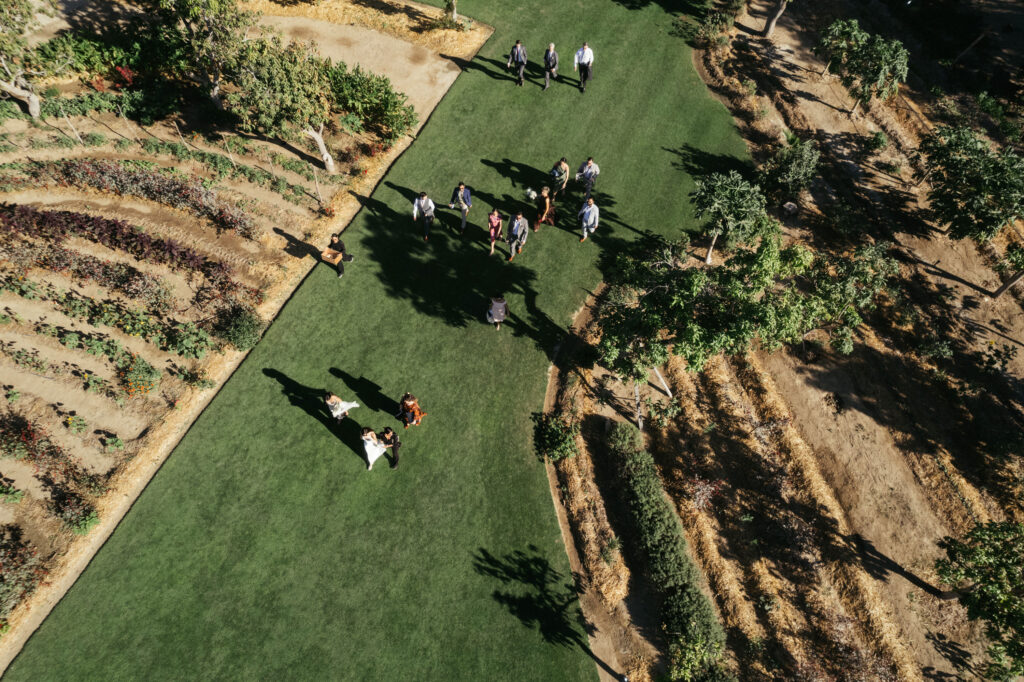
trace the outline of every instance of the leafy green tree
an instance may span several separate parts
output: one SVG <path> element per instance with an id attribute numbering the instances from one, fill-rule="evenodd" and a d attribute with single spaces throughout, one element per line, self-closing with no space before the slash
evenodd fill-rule
<path id="1" fill-rule="evenodd" d="M 318 56 L 312 44 L 291 43 L 284 47 L 279 38 L 275 36 L 268 39 L 260 39 L 247 42 L 235 81 L 238 91 L 230 93 L 227 98 L 232 111 L 238 115 L 241 129 L 288 139 L 297 132 L 312 138 L 317 145 L 326 169 L 330 174 L 335 172 L 334 161 L 326 146 L 323 136 L 324 128 L 331 119 L 331 89 L 327 74 L 328 64 Z"/>
<path id="2" fill-rule="evenodd" d="M 828 71 L 831 65 L 836 64 L 841 70 L 852 61 L 854 57 L 869 40 L 871 35 L 859 27 L 859 23 L 854 19 L 835 20 L 822 33 L 818 44 L 814 49 L 815 53 L 827 63 L 821 75 Z"/>
<path id="3" fill-rule="evenodd" d="M 637 254 L 622 254 L 609 276 L 609 291 L 598 313 L 602 336 L 598 348 L 602 363 L 620 375 L 643 381 L 652 367 L 662 364 L 671 353 L 685 359 L 690 369 L 697 372 L 716 354 L 734 355 L 747 351 L 756 339 L 768 350 L 799 341 L 815 329 L 827 334 L 837 352 L 850 353 L 854 328 L 862 323 L 861 311 L 871 308 L 898 270 L 885 244 L 864 247 L 849 257 L 817 258 L 799 244 L 783 248 L 777 225 L 761 237 L 757 248 L 740 249 L 720 266 L 709 268 L 685 267 L 686 254 L 680 245 L 661 244 Z"/>
<path id="4" fill-rule="evenodd" d="M 727 174 L 715 173 L 697 180 L 697 186 L 693 196 L 696 217 L 709 219 L 704 233 L 711 238 L 705 261 L 711 265 L 713 250 L 718 238 L 723 235 L 732 243 L 741 243 L 751 240 L 766 226 L 765 198 L 758 187 L 744 180 L 738 172 L 731 171 Z"/>
<path id="5" fill-rule="evenodd" d="M 931 185 L 928 195 L 932 212 L 938 220 L 949 225 L 949 236 L 955 239 L 971 238 L 980 243 L 988 242 L 1005 226 L 1024 216 L 1024 160 L 1008 147 L 998 152 L 967 127 L 939 127 L 923 139 L 920 150 L 924 157 L 925 175 Z"/>
<path id="6" fill-rule="evenodd" d="M 899 40 L 886 40 L 880 36 L 874 34 L 866 44 L 857 49 L 852 60 L 841 75 L 840 80 L 851 92 L 856 100 L 851 114 L 855 112 L 859 105 L 867 102 L 874 98 L 885 100 L 893 96 L 898 90 L 899 84 L 906 81 L 909 67 L 909 54 Z"/>
<path id="7" fill-rule="evenodd" d="M 247 38 L 247 33 L 257 25 L 256 13 L 241 10 L 236 0 L 159 0 L 159 5 L 174 23 L 184 49 L 176 63 L 176 69 L 184 76 L 205 88 L 217 108 L 224 108 L 221 87 L 238 69 Z"/>
<path id="8" fill-rule="evenodd" d="M 816 175 L 820 157 L 816 144 L 813 140 L 802 140 L 791 135 L 787 144 L 779 149 L 761 168 L 761 183 L 769 194 L 790 197 L 797 195 L 801 190 L 807 187 Z"/>
<path id="9" fill-rule="evenodd" d="M 0 92 L 6 96 L 24 102 L 30 115 L 34 118 L 40 117 L 41 101 L 32 84 L 31 79 L 42 74 L 29 68 L 33 52 L 27 41 L 27 33 L 37 26 L 36 15 L 42 9 L 50 9 L 50 3 L 40 3 L 29 0 L 1 0 L 0 5 Z"/>
<path id="10" fill-rule="evenodd" d="M 983 621 L 990 644 L 989 652 L 991 659 L 986 673 L 989 678 L 1003 680 L 1024 674 L 1024 524 L 1008 522 L 978 523 L 962 540 L 946 537 L 938 544 L 946 553 L 946 558 L 937 561 L 935 567 L 941 581 L 955 588 L 954 593 L 967 610 L 969 619 Z"/>

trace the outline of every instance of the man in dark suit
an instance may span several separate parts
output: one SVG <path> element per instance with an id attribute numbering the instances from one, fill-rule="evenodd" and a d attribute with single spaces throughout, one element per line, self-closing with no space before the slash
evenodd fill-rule
<path id="1" fill-rule="evenodd" d="M 508 68 L 515 68 L 517 75 L 517 85 L 523 86 L 524 82 L 524 72 L 527 61 L 527 53 L 525 47 L 522 45 L 521 40 L 517 40 L 509 55 Z"/>
<path id="2" fill-rule="evenodd" d="M 559 64 L 559 57 L 555 49 L 554 43 L 550 43 L 544 55 L 544 61 L 545 83 L 543 90 L 547 90 L 550 85 L 550 79 L 553 78 L 557 79 L 557 71 Z"/>

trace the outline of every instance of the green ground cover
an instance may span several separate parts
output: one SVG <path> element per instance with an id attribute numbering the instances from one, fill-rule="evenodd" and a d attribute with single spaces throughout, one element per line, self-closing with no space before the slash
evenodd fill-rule
<path id="1" fill-rule="evenodd" d="M 613 252 L 645 229 L 667 234 L 694 227 L 688 200 L 694 170 L 729 168 L 747 153 L 724 107 L 713 101 L 695 73 L 684 41 L 670 35 L 672 14 L 685 5 L 604 0 L 505 3 L 462 0 L 459 11 L 497 26 L 497 32 L 447 95 L 412 147 L 401 157 L 344 236 L 356 259 L 340 283 L 326 265 L 315 268 L 259 344 L 190 431 L 90 566 L 9 668 L 8 679 L 276 678 L 593 680 L 596 671 L 570 595 L 567 563 L 541 462 L 532 454 L 530 414 L 542 408 L 547 366 L 575 311 L 600 280 L 599 254 Z M 597 237 L 582 245 L 565 213 L 575 214 L 580 193 L 559 205 L 561 227 L 544 226 L 512 264 L 489 254 L 482 223 L 492 204 L 506 213 L 522 206 L 525 186 L 539 187 L 553 161 L 564 154 L 574 166 L 591 154 L 603 168 L 595 193 L 603 214 Z M 535 61 L 553 39 L 571 76 L 572 52 L 584 38 L 596 49 L 595 80 L 585 95 L 563 83 L 542 94 L 536 79 L 519 89 L 503 73 L 504 54 L 517 37 L 523 39 Z M 382 460 L 367 474 L 357 434 L 361 426 L 393 426 L 394 401 L 405 389 L 416 393 L 429 414 L 422 427 L 407 430 L 400 469 L 391 472 Z M 450 231 L 458 216 L 445 210 L 428 245 L 411 219 L 411 197 L 423 188 L 441 207 L 460 178 L 475 188 L 472 228 L 461 240 Z M 339 429 L 319 409 L 324 386 L 363 404 Z M 505 292 L 513 316 L 499 333 L 482 321 L 489 294 Z"/>

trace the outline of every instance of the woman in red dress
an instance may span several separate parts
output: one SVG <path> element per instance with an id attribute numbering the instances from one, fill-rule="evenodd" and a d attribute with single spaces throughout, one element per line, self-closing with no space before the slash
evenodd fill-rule
<path id="1" fill-rule="evenodd" d="M 538 216 L 534 228 L 536 233 L 543 222 L 553 226 L 555 213 L 550 187 L 544 186 L 537 198 L 537 204 Z"/>

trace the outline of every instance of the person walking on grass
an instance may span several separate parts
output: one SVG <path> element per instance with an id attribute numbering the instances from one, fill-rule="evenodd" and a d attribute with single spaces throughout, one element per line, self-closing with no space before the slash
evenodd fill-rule
<path id="1" fill-rule="evenodd" d="M 514 69 L 517 75 L 517 86 L 524 86 L 524 72 L 527 62 L 527 55 L 526 48 L 522 45 L 521 40 L 516 40 L 515 44 L 510 52 L 508 60 L 508 69 Z"/>
<path id="2" fill-rule="evenodd" d="M 350 410 L 359 407 L 358 403 L 354 402 L 343 401 L 340 397 L 333 393 L 328 391 L 324 397 L 325 403 L 331 415 L 340 423 L 348 414 Z"/>
<path id="3" fill-rule="evenodd" d="M 488 215 L 488 225 L 490 244 L 490 255 L 494 255 L 495 245 L 496 241 L 502 238 L 503 234 L 502 225 L 502 217 L 496 208 Z"/>
<path id="4" fill-rule="evenodd" d="M 491 299 L 491 306 L 487 312 L 486 317 L 488 322 L 495 325 L 495 330 L 500 330 L 501 324 L 505 319 L 508 313 L 507 303 L 502 295 Z"/>
<path id="5" fill-rule="evenodd" d="M 550 80 L 553 78 L 557 80 L 557 72 L 559 64 L 559 57 L 555 49 L 554 43 L 550 43 L 544 55 L 543 60 L 545 83 L 543 89 L 545 92 L 550 86 Z"/>
<path id="6" fill-rule="evenodd" d="M 523 216 L 522 211 L 518 211 L 509 226 L 508 241 L 510 255 L 508 259 L 510 262 L 514 259 L 515 255 L 520 253 L 527 240 L 529 229 L 528 221 Z"/>
<path id="7" fill-rule="evenodd" d="M 590 197 L 593 187 L 600 172 L 600 168 L 594 161 L 593 157 L 589 157 L 586 161 L 580 165 L 575 177 L 577 181 L 582 182 L 585 188 L 585 198 Z"/>
<path id="8" fill-rule="evenodd" d="M 592 197 L 588 197 L 578 214 L 581 221 L 582 232 L 581 243 L 585 241 L 589 235 L 592 235 L 597 229 L 599 221 L 599 210 Z"/>
<path id="9" fill-rule="evenodd" d="M 463 234 L 466 228 L 468 213 L 472 205 L 471 191 L 464 182 L 460 182 L 453 191 L 449 206 L 450 209 L 458 206 L 462 216 L 460 230 L 460 235 Z"/>
<path id="10" fill-rule="evenodd" d="M 592 79 L 592 70 L 594 59 L 594 53 L 585 41 L 581 48 L 575 53 L 574 62 L 574 72 L 578 71 L 580 79 L 579 86 L 581 92 L 585 92 L 587 83 Z"/>
<path id="11" fill-rule="evenodd" d="M 424 241 L 428 241 L 429 231 L 434 220 L 435 204 L 428 196 L 426 192 L 421 192 L 419 196 L 413 203 L 413 217 L 414 223 L 418 218 L 421 213 L 424 221 Z"/>
<path id="12" fill-rule="evenodd" d="M 354 257 L 346 252 L 345 246 L 339 235 L 336 234 L 331 236 L 331 243 L 321 253 L 321 258 L 325 262 L 335 266 L 338 274 L 338 279 L 344 275 L 345 269 L 344 263 L 353 261 Z"/>
<path id="13" fill-rule="evenodd" d="M 372 470 L 373 463 L 384 454 L 386 449 L 379 441 L 377 436 L 371 428 L 367 427 L 362 429 L 361 436 L 367 461 L 367 471 Z"/>
<path id="14" fill-rule="evenodd" d="M 537 206 L 538 216 L 534 226 L 534 232 L 538 231 L 540 225 L 545 223 L 553 226 L 555 213 L 550 188 L 546 186 L 543 186 L 537 198 Z"/>
<path id="15" fill-rule="evenodd" d="M 400 403 L 398 416 L 401 420 L 406 428 L 412 425 L 420 425 L 422 418 L 428 415 L 420 407 L 418 403 L 418 399 L 408 391 L 402 397 Z"/>
<path id="16" fill-rule="evenodd" d="M 378 442 L 386 449 L 391 449 L 390 466 L 391 470 L 397 468 L 399 461 L 399 452 L 401 443 L 397 433 L 390 427 L 385 427 L 381 433 L 377 434 Z"/>
<path id="17" fill-rule="evenodd" d="M 552 177 L 552 201 L 555 201 L 559 194 L 565 191 L 569 177 L 570 168 L 566 158 L 562 157 L 559 161 L 555 163 L 550 173 Z"/>

